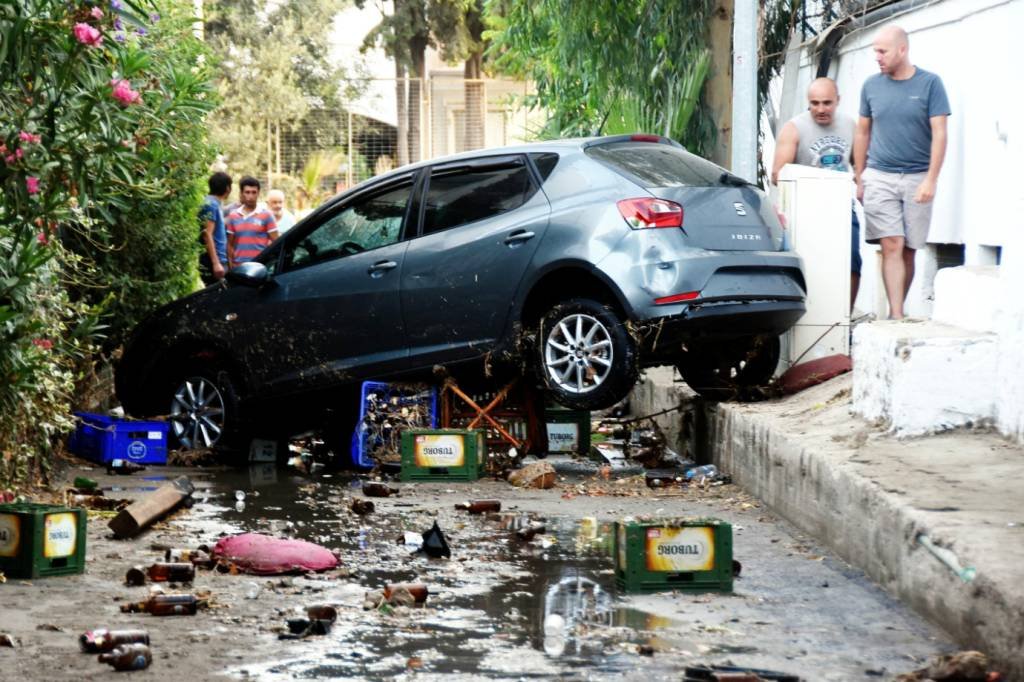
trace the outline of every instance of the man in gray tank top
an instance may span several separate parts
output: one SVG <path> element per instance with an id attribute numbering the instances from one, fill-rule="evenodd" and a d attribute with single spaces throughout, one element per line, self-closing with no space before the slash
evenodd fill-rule
<path id="1" fill-rule="evenodd" d="M 854 143 L 854 163 L 859 195 L 864 202 L 867 242 L 881 244 L 883 280 L 889 304 L 890 319 L 902 319 L 904 302 L 914 276 L 915 251 L 926 245 L 937 181 L 945 155 L 950 106 L 941 79 L 936 75 L 916 67 L 910 62 L 907 33 L 899 27 L 891 26 L 881 29 L 872 45 L 881 72 L 866 80 L 861 91 L 860 114 Z"/>
<path id="2" fill-rule="evenodd" d="M 818 78 L 811 83 L 807 91 L 808 110 L 790 120 L 783 127 L 777 140 L 772 173 L 772 183 L 777 185 L 780 169 L 790 163 L 841 171 L 852 171 L 850 160 L 855 128 L 854 119 L 837 113 L 839 98 L 836 82 L 828 78 Z M 854 210 L 851 221 L 851 309 L 856 298 L 859 286 L 861 266 L 859 224 Z"/>

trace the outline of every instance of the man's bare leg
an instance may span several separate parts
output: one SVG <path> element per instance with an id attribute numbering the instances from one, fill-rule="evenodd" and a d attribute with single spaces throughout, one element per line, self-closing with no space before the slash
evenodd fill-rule
<path id="1" fill-rule="evenodd" d="M 904 318 L 903 303 L 906 292 L 906 278 L 905 241 L 903 237 L 882 237 L 880 241 L 883 261 L 882 266 L 883 282 L 889 305 L 889 319 L 900 319 Z"/>
<path id="2" fill-rule="evenodd" d="M 904 292 L 904 301 L 905 301 L 910 289 L 915 273 L 915 261 L 916 251 L 904 245 L 903 252 L 903 257 L 905 277 Z"/>
<path id="3" fill-rule="evenodd" d="M 859 289 L 860 279 L 861 277 L 859 273 L 851 273 L 851 278 L 850 289 L 851 293 L 850 304 L 850 310 L 852 314 Z"/>

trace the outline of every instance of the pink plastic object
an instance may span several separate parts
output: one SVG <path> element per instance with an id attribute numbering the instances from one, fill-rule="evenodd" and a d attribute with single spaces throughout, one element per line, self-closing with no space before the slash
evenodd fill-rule
<path id="1" fill-rule="evenodd" d="M 298 539 L 285 539 L 254 533 L 248 533 L 220 539 L 213 548 L 212 554 L 215 559 L 227 561 L 233 563 L 242 571 L 253 574 L 266 575 L 328 570 L 336 567 L 338 563 L 337 557 L 329 550 L 319 545 Z"/>

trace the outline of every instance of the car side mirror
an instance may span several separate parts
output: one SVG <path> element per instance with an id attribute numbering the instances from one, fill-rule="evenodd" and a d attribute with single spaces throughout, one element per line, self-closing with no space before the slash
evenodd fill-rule
<path id="1" fill-rule="evenodd" d="M 259 287 L 265 284 L 270 278 L 269 272 L 263 263 L 255 262 L 245 262 L 228 271 L 226 275 L 226 279 L 231 282 L 251 287 Z"/>

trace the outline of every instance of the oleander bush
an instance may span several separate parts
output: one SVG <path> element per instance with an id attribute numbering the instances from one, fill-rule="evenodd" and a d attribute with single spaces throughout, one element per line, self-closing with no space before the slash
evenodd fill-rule
<path id="1" fill-rule="evenodd" d="M 212 156 L 204 120 L 214 104 L 211 71 L 204 45 L 192 34 L 192 4 L 170 0 L 105 0 L 101 2 L 44 0 L 0 0 L 0 359 L 0 484 L 45 478 L 54 444 L 73 426 L 70 413 L 82 381 L 144 313 L 195 288 L 198 226 L 195 217 Z"/>

